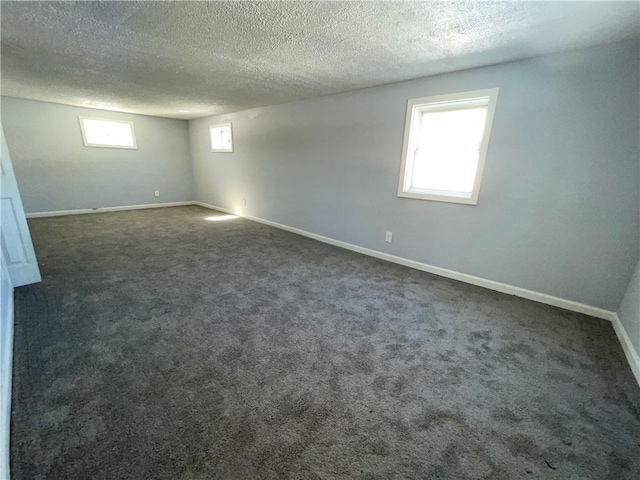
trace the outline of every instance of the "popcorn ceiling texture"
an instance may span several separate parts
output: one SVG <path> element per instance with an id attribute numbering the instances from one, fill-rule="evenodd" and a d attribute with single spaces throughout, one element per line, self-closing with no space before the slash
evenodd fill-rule
<path id="1" fill-rule="evenodd" d="M 178 118 L 193 118 L 282 103 L 452 71 L 520 59 L 542 54 L 632 38 L 639 36 L 639 5 L 634 2 L 457 2 L 453 3 L 405 2 L 2 2 L 2 95 L 75 105 Z"/>

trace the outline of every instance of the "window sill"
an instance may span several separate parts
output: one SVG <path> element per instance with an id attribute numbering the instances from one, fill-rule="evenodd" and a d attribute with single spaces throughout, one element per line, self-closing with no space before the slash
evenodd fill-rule
<path id="1" fill-rule="evenodd" d="M 470 195 L 468 196 L 464 196 L 453 194 L 443 194 L 425 193 L 406 191 L 399 191 L 397 197 L 421 200 L 436 201 L 450 203 L 464 204 L 469 205 L 477 205 L 477 196 Z"/>

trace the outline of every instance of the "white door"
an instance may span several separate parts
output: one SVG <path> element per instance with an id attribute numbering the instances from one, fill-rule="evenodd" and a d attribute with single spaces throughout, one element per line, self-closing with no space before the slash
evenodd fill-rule
<path id="1" fill-rule="evenodd" d="M 2 256 L 6 263 L 11 282 L 14 287 L 39 282 L 41 278 L 33 246 L 24 211 L 4 134 L 0 127 L 1 139 L 1 152 L 0 161 L 1 173 L 0 196 L 0 216 L 1 248 Z"/>

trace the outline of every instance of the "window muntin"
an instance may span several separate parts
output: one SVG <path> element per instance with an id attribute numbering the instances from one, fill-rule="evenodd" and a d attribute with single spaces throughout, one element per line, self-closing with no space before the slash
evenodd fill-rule
<path id="1" fill-rule="evenodd" d="M 233 148 L 232 127 L 230 123 L 226 124 L 222 124 L 210 126 L 210 130 L 211 152 L 233 152 Z"/>
<path id="2" fill-rule="evenodd" d="M 412 99 L 408 103 L 400 182 L 397 196 L 458 203 L 477 204 L 485 157 L 488 145 L 498 91 L 498 88 L 450 95 Z"/>
<path id="3" fill-rule="evenodd" d="M 133 124 L 132 122 L 113 120 L 82 117 L 79 117 L 83 138 L 84 145 L 88 147 L 120 148 L 133 149 L 137 149 Z"/>

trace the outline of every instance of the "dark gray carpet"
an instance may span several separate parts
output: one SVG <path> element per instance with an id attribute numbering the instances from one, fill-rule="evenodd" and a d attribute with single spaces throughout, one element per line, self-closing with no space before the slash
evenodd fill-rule
<path id="1" fill-rule="evenodd" d="M 17 290 L 16 340 L 13 390 L 12 467 L 16 479 L 465 479 L 638 479 L 640 470 L 640 392 L 609 323 L 380 261 L 242 219 L 211 222 L 204 217 L 219 214 L 196 206 L 30 220 L 44 282 Z"/>

